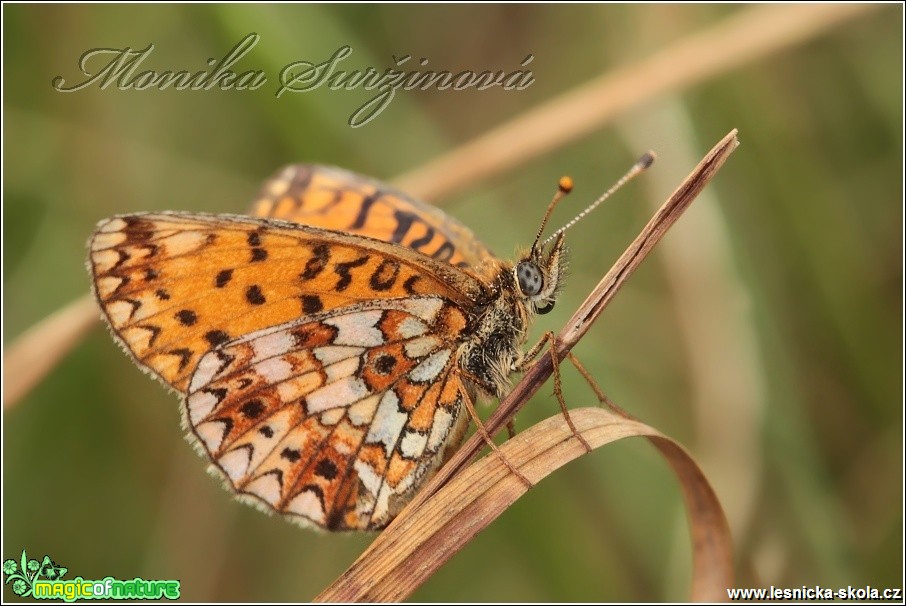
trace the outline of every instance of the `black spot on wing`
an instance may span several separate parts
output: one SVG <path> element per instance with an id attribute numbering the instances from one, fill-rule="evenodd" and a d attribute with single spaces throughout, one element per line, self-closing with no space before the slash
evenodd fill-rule
<path id="1" fill-rule="evenodd" d="M 396 221 L 396 227 L 389 241 L 396 243 L 401 244 L 406 235 L 409 231 L 416 217 L 411 213 L 399 210 L 394 210 L 394 217 Z"/>
<path id="2" fill-rule="evenodd" d="M 335 264 L 334 269 L 335 273 L 340 277 L 335 287 L 336 292 L 343 292 L 352 282 L 351 270 L 366 264 L 370 257 L 366 255 L 347 262 L 339 262 Z"/>
<path id="3" fill-rule="evenodd" d="M 428 244 L 433 240 L 435 233 L 434 229 L 430 225 L 425 224 L 426 232 L 423 236 L 411 242 L 410 246 L 415 249 L 419 250 L 423 247 Z"/>
<path id="4" fill-rule="evenodd" d="M 393 287 L 399 275 L 400 266 L 397 261 L 388 258 L 383 260 L 375 270 L 370 278 L 370 286 L 377 291 L 386 291 Z"/>
<path id="5" fill-rule="evenodd" d="M 313 314 L 323 310 L 323 303 L 318 295 L 303 295 L 300 297 L 302 304 L 303 313 L 308 314 Z"/>
<path id="6" fill-rule="evenodd" d="M 329 260 L 330 254 L 329 247 L 325 244 L 318 244 L 312 248 L 312 257 L 307 261 L 303 270 L 300 274 L 300 279 L 307 281 L 315 278 L 324 270 Z"/>
<path id="7" fill-rule="evenodd" d="M 362 228 L 365 224 L 371 207 L 384 193 L 378 190 L 363 199 L 357 216 L 352 225 L 350 225 L 350 229 L 354 230 Z"/>
<path id="8" fill-rule="evenodd" d="M 411 295 L 416 295 L 415 285 L 420 279 L 420 275 L 412 275 L 404 281 L 403 287 L 406 292 Z"/>
<path id="9" fill-rule="evenodd" d="M 265 404 L 259 399 L 252 399 L 243 404 L 240 409 L 241 413 L 248 419 L 254 419 L 260 416 L 265 411 Z"/>
<path id="10" fill-rule="evenodd" d="M 219 330 L 213 330 L 206 333 L 204 337 L 213 348 L 228 341 L 230 340 L 229 336 L 226 332 Z"/>
<path id="11" fill-rule="evenodd" d="M 252 285 L 247 288 L 246 293 L 246 298 L 248 302 L 254 305 L 260 305 L 265 304 L 266 300 L 261 290 L 260 286 L 256 285 Z"/>
<path id="12" fill-rule="evenodd" d="M 301 455 L 300 451 L 296 449 L 292 449 L 287 447 L 283 449 L 280 454 L 281 458 L 287 459 L 290 463 L 294 463 L 301 459 Z"/>
<path id="13" fill-rule="evenodd" d="M 198 318 L 196 313 L 191 310 L 185 309 L 179 311 L 175 314 L 175 318 L 184 326 L 191 326 L 197 323 Z"/>
<path id="14" fill-rule="evenodd" d="M 225 269 L 218 273 L 215 279 L 215 286 L 218 288 L 222 288 L 228 284 L 232 280 L 233 269 Z"/>
<path id="15" fill-rule="evenodd" d="M 375 359 L 373 363 L 376 372 L 381 375 L 386 375 L 390 374 L 396 365 L 397 361 L 393 355 L 384 354 Z"/>
<path id="16" fill-rule="evenodd" d="M 314 471 L 316 475 L 323 477 L 328 480 L 334 479 L 338 474 L 338 470 L 335 464 L 329 459 L 322 459 L 317 464 Z"/>

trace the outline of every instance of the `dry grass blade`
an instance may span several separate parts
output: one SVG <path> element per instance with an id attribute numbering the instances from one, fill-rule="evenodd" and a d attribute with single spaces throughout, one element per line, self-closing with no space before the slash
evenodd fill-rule
<path id="1" fill-rule="evenodd" d="M 405 598 L 525 491 L 525 485 L 492 456 L 466 468 L 485 444 L 477 434 L 473 435 L 357 561 L 316 599 L 323 601 L 390 601 Z M 647 435 L 672 465 L 682 484 L 690 517 L 695 559 L 692 598 L 706 600 L 724 599 L 724 589 L 732 585 L 732 550 L 728 526 L 721 507 L 699 468 L 678 444 L 647 426 L 618 411 L 583 410 L 570 413 L 579 431 L 594 448 L 630 435 Z M 738 145 L 735 129 L 726 135 L 706 156 L 663 205 L 608 272 L 557 337 L 556 353 L 561 360 L 585 333 L 633 271 L 711 179 Z M 534 483 L 555 469 L 586 452 L 560 415 L 528 429 L 502 445 L 506 458 Z M 507 423 L 552 374 L 553 366 L 551 355 L 545 355 L 533 366 L 485 424 L 492 435 Z"/>
<path id="2" fill-rule="evenodd" d="M 4 408 L 8 408 L 31 390 L 57 363 L 96 324 L 100 317 L 100 312 L 92 296 L 86 295 L 69 304 L 32 327 L 22 335 L 4 352 L 4 376 L 5 380 L 4 401 Z"/>
<path id="3" fill-rule="evenodd" d="M 686 37 L 645 59 L 617 68 L 574 88 L 395 180 L 400 187 L 430 200 L 449 195 L 484 179 L 504 172 L 574 140 L 599 128 L 621 113 L 674 90 L 683 90 L 747 63 L 806 41 L 844 22 L 868 12 L 878 6 L 851 4 L 821 5 L 760 5 L 742 9 L 713 25 Z"/>
<path id="4" fill-rule="evenodd" d="M 526 487 L 494 456 L 487 456 L 466 469 L 420 507 L 381 534 L 352 567 L 315 600 L 329 602 L 367 601 L 371 602 L 398 601 L 406 598 L 442 565 L 526 492 Z M 601 408 L 584 408 L 572 411 L 571 415 L 578 430 L 594 449 L 627 437 L 644 436 L 653 442 L 666 458 L 680 480 L 688 513 L 693 546 L 693 571 L 692 600 L 722 600 L 733 581 L 732 551 L 728 527 L 717 498 L 700 469 L 682 446 L 649 426 Z M 561 415 L 556 415 L 528 428 L 501 446 L 503 453 L 527 478 L 536 483 L 586 452 Z"/>

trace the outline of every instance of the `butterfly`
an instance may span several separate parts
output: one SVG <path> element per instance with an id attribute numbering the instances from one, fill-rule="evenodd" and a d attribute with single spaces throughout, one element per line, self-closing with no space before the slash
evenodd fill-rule
<path id="1" fill-rule="evenodd" d="M 376 530 L 386 526 L 461 443 L 470 418 L 465 412 L 476 400 L 501 397 L 509 391 L 512 375 L 529 361 L 524 348 L 532 318 L 553 309 L 567 262 L 562 229 L 542 244 L 540 238 L 514 262 L 500 260 L 457 220 L 378 181 L 337 168 L 304 164 L 288 166 L 264 183 L 250 216 L 164 212 L 119 215 L 101 221 L 89 241 L 89 266 L 95 296 L 115 339 L 138 365 L 181 394 L 184 419 L 189 434 L 236 495 L 307 526 L 331 530 Z"/>

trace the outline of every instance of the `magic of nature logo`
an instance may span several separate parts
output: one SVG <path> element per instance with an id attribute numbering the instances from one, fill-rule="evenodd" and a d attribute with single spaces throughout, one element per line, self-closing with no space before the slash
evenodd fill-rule
<path id="1" fill-rule="evenodd" d="M 180 597 L 180 580 L 145 580 L 137 577 L 129 580 L 119 580 L 109 576 L 99 580 L 84 579 L 81 575 L 67 581 L 63 577 L 69 572 L 67 568 L 56 563 L 46 554 L 42 560 L 29 558 L 23 549 L 19 560 L 11 558 L 3 561 L 2 568 L 5 584 L 10 585 L 13 593 L 21 598 L 30 597 L 34 599 L 72 602 L 78 600 L 160 600 L 164 599 L 175 600 Z"/>

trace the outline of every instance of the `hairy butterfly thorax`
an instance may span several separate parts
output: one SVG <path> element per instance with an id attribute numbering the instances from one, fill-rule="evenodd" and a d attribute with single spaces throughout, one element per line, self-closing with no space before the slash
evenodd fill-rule
<path id="1" fill-rule="evenodd" d="M 555 242 L 546 250 L 538 246 L 521 255 L 518 263 L 500 262 L 496 264 L 491 299 L 475 322 L 474 335 L 462 346 L 460 360 L 464 372 L 482 395 L 500 398 L 511 388 L 511 375 L 522 368 L 528 330 L 536 314 L 545 314 L 552 310 L 560 290 L 566 266 L 566 251 L 562 233 Z"/>

